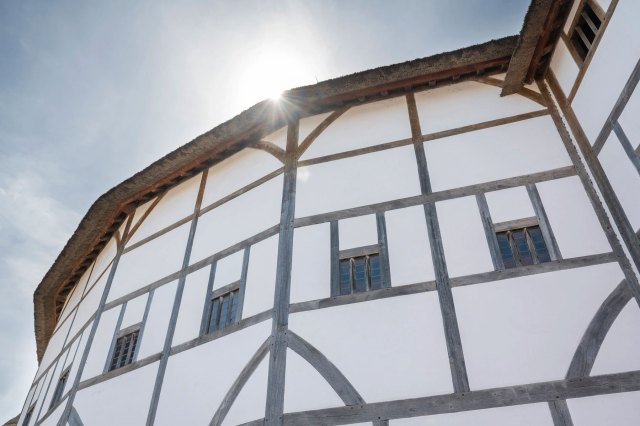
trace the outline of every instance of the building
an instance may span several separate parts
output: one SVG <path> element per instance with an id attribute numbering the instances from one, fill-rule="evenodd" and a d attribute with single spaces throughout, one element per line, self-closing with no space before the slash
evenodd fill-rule
<path id="1" fill-rule="evenodd" d="M 639 127 L 640 95 L 634 90 L 640 76 L 640 4 L 632 0 L 533 0 L 520 35 L 422 59 L 363 72 L 286 92 L 280 102 L 264 101 L 183 146 L 103 195 L 91 208 L 34 294 L 36 336 L 40 365 L 19 420 L 20 425 L 342 424 L 407 425 L 636 425 L 640 414 L 639 267 L 640 190 Z"/>

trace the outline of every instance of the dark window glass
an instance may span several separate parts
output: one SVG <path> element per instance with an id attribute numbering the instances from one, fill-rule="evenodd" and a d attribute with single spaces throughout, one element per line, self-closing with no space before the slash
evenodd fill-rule
<path id="1" fill-rule="evenodd" d="M 542 233 L 538 225 L 524 228 L 516 229 L 496 233 L 496 235 L 503 263 L 505 268 L 510 268 L 547 262 L 551 261 Z"/>
<path id="2" fill-rule="evenodd" d="M 340 260 L 340 295 L 344 295 L 378 289 L 382 288 L 381 268 L 379 254 L 369 254 L 371 255 L 359 256 Z"/>
<path id="3" fill-rule="evenodd" d="M 138 341 L 139 330 L 135 331 L 118 338 L 115 345 L 109 369 L 110 371 L 124 366 L 133 362 Z"/>
<path id="4" fill-rule="evenodd" d="M 238 288 L 216 297 L 212 299 L 210 316 L 209 317 L 209 322 L 208 333 L 221 329 L 236 322 L 238 310 Z"/>
<path id="5" fill-rule="evenodd" d="M 33 413 L 34 407 L 33 405 L 32 407 L 30 407 L 26 414 L 22 423 L 22 425 L 27 426 L 30 422 Z"/>
<path id="6" fill-rule="evenodd" d="M 50 405 L 50 409 L 56 405 L 60 400 L 62 396 L 66 383 L 68 376 L 68 371 L 66 371 L 59 379 L 52 397 Z M 24 424 L 27 424 L 26 420 Z"/>

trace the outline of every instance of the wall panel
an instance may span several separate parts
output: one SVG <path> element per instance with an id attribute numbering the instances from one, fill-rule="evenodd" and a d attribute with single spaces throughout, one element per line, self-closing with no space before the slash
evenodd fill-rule
<path id="1" fill-rule="evenodd" d="M 564 94 L 568 97 L 573 87 L 574 83 L 579 71 L 579 68 L 568 49 L 564 41 L 564 39 L 560 38 L 556 46 L 552 59 L 550 67 L 558 81 Z M 580 1 L 575 2 L 580 4 Z"/>
<path id="2" fill-rule="evenodd" d="M 618 120 L 626 135 L 630 141 L 635 150 L 640 144 L 640 120 L 637 119 L 640 117 L 640 90 L 636 89 L 629 100 Z"/>
<path id="3" fill-rule="evenodd" d="M 264 408 L 266 404 L 266 400 L 269 360 L 266 356 L 258 366 L 238 395 L 222 424 L 224 426 L 238 425 L 264 417 Z"/>
<path id="4" fill-rule="evenodd" d="M 301 156 L 302 160 L 375 145 L 396 140 L 411 138 L 411 132 L 405 96 L 394 98 L 353 107 L 348 110 L 322 132 L 305 153 Z"/>
<path id="5" fill-rule="evenodd" d="M 298 173 L 296 201 L 296 217 L 300 217 L 406 197 L 420 194 L 420 190 L 415 156 L 412 145 L 380 152 L 299 168 Z"/>
<path id="6" fill-rule="evenodd" d="M 572 417 L 573 421 L 576 426 L 600 426 L 605 425 L 628 426 L 636 426 L 640 417 L 640 392 L 623 393 L 590 397 L 585 398 L 571 399 L 567 401 Z"/>
<path id="7" fill-rule="evenodd" d="M 425 147 L 427 161 L 433 190 L 437 191 L 470 185 L 478 183 L 538 172 L 570 165 L 571 162 L 555 127 L 550 117 L 544 116 L 531 119 L 426 142 Z"/>
<path id="8" fill-rule="evenodd" d="M 293 244 L 291 288 L 290 299 L 291 303 L 330 297 L 330 228 L 329 224 L 325 223 L 295 229 Z"/>
<path id="9" fill-rule="evenodd" d="M 124 315 L 121 325 L 121 329 L 123 329 L 138 323 L 142 321 L 148 297 L 148 293 L 128 301 L 127 304 Z"/>
<path id="10" fill-rule="evenodd" d="M 207 287 L 211 269 L 207 267 L 187 275 L 179 313 L 173 338 L 172 345 L 176 345 L 198 337 L 199 335 L 203 312 L 203 308 L 207 297 Z"/>
<path id="11" fill-rule="evenodd" d="M 164 345 L 170 317 L 175 297 L 177 282 L 173 282 L 165 285 L 155 290 L 152 302 L 142 338 L 138 343 L 140 345 L 137 358 L 139 360 L 162 351 Z"/>
<path id="12" fill-rule="evenodd" d="M 231 385 L 256 351 L 270 334 L 271 324 L 264 322 L 228 335 L 170 357 L 159 402 L 155 425 L 159 426 L 185 424 L 193 425 L 208 424 Z M 264 406 L 256 406 L 264 416 Z M 190 389 L 188 393 L 183 390 Z"/>
<path id="13" fill-rule="evenodd" d="M 272 309 L 274 298 L 278 245 L 278 236 L 276 235 L 256 244 L 251 247 L 250 257 L 248 269 L 243 311 L 243 319 L 261 312 Z"/>
<path id="14" fill-rule="evenodd" d="M 82 380 L 86 380 L 92 377 L 102 374 L 105 367 L 120 311 L 120 307 L 103 312 L 90 348 L 88 357 L 82 373 Z"/>
<path id="15" fill-rule="evenodd" d="M 488 283 L 454 288 L 453 293 L 471 390 L 563 379 L 579 342 L 590 321 L 600 305 L 623 277 L 617 263 L 555 272 Z"/>
<path id="16" fill-rule="evenodd" d="M 378 239 L 376 219 L 376 215 L 366 215 L 345 219 L 339 221 L 339 246 L 340 250 L 378 244 Z"/>
<path id="17" fill-rule="evenodd" d="M 542 109 L 541 105 L 519 95 L 500 97 L 500 88 L 478 82 L 468 81 L 445 87 L 419 93 L 415 95 L 422 133 L 426 134 L 460 127 L 505 117 Z"/>
<path id="18" fill-rule="evenodd" d="M 323 353 L 346 377 L 367 402 L 375 402 L 453 392 L 451 376 L 437 295 L 433 292 L 429 292 L 322 309 L 292 314 L 289 318 L 289 328 Z"/>
<path id="19" fill-rule="evenodd" d="M 486 197 L 492 220 L 494 224 L 503 222 L 535 216 L 531 201 L 525 187 L 516 187 L 508 189 L 486 193 Z"/>
<path id="20" fill-rule="evenodd" d="M 620 313 L 604 340 L 601 347 L 592 369 L 591 374 L 596 375 L 629 371 L 640 370 L 640 338 L 638 338 L 638 330 L 640 327 L 640 310 L 634 299 L 631 299 Z"/>

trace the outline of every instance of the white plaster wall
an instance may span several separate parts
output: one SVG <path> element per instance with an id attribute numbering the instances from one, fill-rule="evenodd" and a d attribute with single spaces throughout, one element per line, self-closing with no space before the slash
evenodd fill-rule
<path id="1" fill-rule="evenodd" d="M 127 245 L 128 246 L 188 216 L 193 213 L 195 206 L 195 202 L 202 178 L 202 174 L 199 174 L 171 189 L 166 193 L 162 199 L 132 236 Z"/>
<path id="2" fill-rule="evenodd" d="M 212 289 L 216 289 L 237 281 L 241 278 L 243 258 L 244 256 L 244 250 L 240 250 L 219 260 L 216 263 L 214 281 Z"/>
<path id="3" fill-rule="evenodd" d="M 640 90 L 635 90 L 625 107 L 618 120 L 626 135 L 634 149 L 640 145 L 640 120 L 637 119 L 640 117 Z"/>
<path id="4" fill-rule="evenodd" d="M 563 38 L 560 38 L 556 46 L 552 59 L 550 67 L 558 81 L 564 94 L 568 97 L 573 87 L 574 83 L 579 71 L 579 68 L 568 49 L 566 44 Z"/>
<path id="5" fill-rule="evenodd" d="M 351 248 L 355 248 L 363 246 L 374 245 L 378 243 L 376 216 L 372 214 L 371 215 L 359 216 L 338 221 L 339 237 L 339 249 L 342 250 Z"/>
<path id="6" fill-rule="evenodd" d="M 478 207 L 475 197 L 471 196 L 436 203 L 444 253 L 448 271 L 451 277 L 490 271 L 494 270 L 487 242 Z"/>
<path id="7" fill-rule="evenodd" d="M 244 367 L 260 346 L 270 335 L 271 323 L 267 321 L 225 336 L 170 357 L 167 367 L 157 413 L 155 425 L 196 425 L 209 423 L 223 398 Z M 244 415 L 252 420 L 264 417 L 264 403 L 247 406 Z M 207 360 L 204 366 L 201 360 Z"/>
<path id="8" fill-rule="evenodd" d="M 640 417 L 640 392 L 629 392 L 625 393 L 620 393 L 567 400 L 573 421 L 576 426 L 600 426 L 605 425 L 628 426 L 636 426 Z"/>
<path id="9" fill-rule="evenodd" d="M 29 424 L 32 425 L 37 422 L 38 412 L 39 408 L 41 405 L 42 390 L 48 377 L 45 374 L 42 379 L 40 379 L 35 388 L 34 395 L 30 406 L 34 406 L 34 409 L 31 420 Z M 22 426 L 27 426 L 26 424 Z"/>
<path id="10" fill-rule="evenodd" d="M 267 357 L 265 357 L 245 384 L 230 409 L 221 425 L 225 426 L 238 425 L 264 417 L 264 408 L 266 405 L 266 399 L 269 363 Z"/>
<path id="11" fill-rule="evenodd" d="M 541 183 L 536 185 L 559 247 L 563 257 L 568 258 L 592 254 L 610 252 L 610 246 L 579 178 L 575 176 Z"/>
<path id="12" fill-rule="evenodd" d="M 73 358 L 72 360 L 73 364 L 69 372 L 69 376 L 65 388 L 64 393 L 68 392 L 71 388 L 76 377 L 78 370 L 79 365 L 85 349 L 89 334 L 89 331 L 84 331 L 81 336 L 78 337 L 78 342 L 77 346 L 75 346 Z"/>
<path id="13" fill-rule="evenodd" d="M 290 301 L 293 303 L 330 297 L 331 280 L 330 275 L 330 227 L 329 223 L 325 223 L 295 229 L 293 243 Z"/>
<path id="14" fill-rule="evenodd" d="M 56 325 L 56 330 L 60 327 L 63 322 L 69 317 L 73 310 L 79 303 L 87 285 L 90 279 L 91 274 L 93 267 L 93 263 L 84 273 L 75 286 L 71 293 L 68 297 L 64 307 Z"/>
<path id="15" fill-rule="evenodd" d="M 261 312 L 272 309 L 274 297 L 278 246 L 278 236 L 276 235 L 262 241 L 252 246 L 250 252 L 250 256 L 247 274 L 247 278 L 242 318 L 247 318 Z"/>
<path id="16" fill-rule="evenodd" d="M 212 167 L 209 170 L 202 203 L 203 208 L 238 190 L 281 167 L 282 163 L 273 156 L 263 151 L 255 149 L 244 149 Z"/>
<path id="17" fill-rule="evenodd" d="M 120 307 L 118 307 L 104 312 L 102 315 L 89 351 L 88 358 L 83 370 L 82 379 L 85 380 L 103 373 L 109 355 L 109 351 L 113 338 L 118 317 L 120 313 Z"/>
<path id="18" fill-rule="evenodd" d="M 572 106 L 590 142 L 594 142 L 604 123 L 620 94 L 640 56 L 640 27 L 637 23 L 637 18 L 640 14 L 640 2 L 634 1 L 620 1 L 614 12 L 574 99 Z"/>
<path id="19" fill-rule="evenodd" d="M 415 94 L 422 134 L 426 134 L 455 128 L 542 109 L 541 105 L 519 95 L 500 97 L 500 88 L 482 83 L 470 81 Z"/>
<path id="20" fill-rule="evenodd" d="M 210 267 L 206 267 L 187 275 L 180 308 L 172 343 L 173 346 L 193 339 L 199 336 L 204 306 L 207 296 L 207 289 L 210 272 Z"/>
<path id="21" fill-rule="evenodd" d="M 279 223 L 282 194 L 283 176 L 279 176 L 257 187 L 203 215 L 199 218 L 191 256 L 191 264 L 269 228 Z"/>
<path id="22" fill-rule="evenodd" d="M 287 126 L 285 126 L 268 135 L 261 139 L 266 141 L 271 142 L 283 149 L 286 149 L 287 130 Z"/>
<path id="23" fill-rule="evenodd" d="M 94 266 L 92 274 L 90 278 L 89 283 L 85 292 L 86 293 L 96 281 L 108 269 L 116 254 L 117 248 L 117 244 L 115 238 L 112 238 L 105 246 L 94 262 Z"/>
<path id="24" fill-rule="evenodd" d="M 536 216 L 530 199 L 527 191 L 525 187 L 516 187 L 503 190 L 490 192 L 485 194 L 492 220 L 494 224 L 513 220 Z"/>
<path id="25" fill-rule="evenodd" d="M 616 135 L 612 132 L 599 155 L 599 159 L 618 199 L 619 200 L 632 227 L 636 231 L 640 229 L 640 175 L 629 159 Z"/>
<path id="26" fill-rule="evenodd" d="M 284 413 L 344 406 L 345 404 L 329 384 L 314 367 L 292 350 L 287 349 L 287 364 L 285 380 L 284 409 Z"/>
<path id="27" fill-rule="evenodd" d="M 552 426 L 553 423 L 547 403 L 537 403 L 524 405 L 469 411 L 453 413 L 394 420 L 390 420 L 390 426 L 500 426 L 511 426 L 515 425 L 522 426 Z"/>
<path id="28" fill-rule="evenodd" d="M 607 374 L 628 371 L 640 370 L 640 340 L 638 337 L 638 328 L 640 325 L 640 310 L 634 299 L 631 299 L 623 309 L 612 326 L 604 340 L 592 369 L 591 375 Z"/>
<path id="29" fill-rule="evenodd" d="M 48 410 L 48 406 L 44 405 L 44 400 L 47 396 L 48 387 L 52 379 L 54 373 L 53 369 L 50 369 L 45 376 L 40 389 L 37 402 L 33 414 L 33 420 L 30 424 L 35 424 L 37 419 L 38 420 L 44 416 Z"/>
<path id="30" fill-rule="evenodd" d="M 87 293 L 78 307 L 78 311 L 74 319 L 68 335 L 71 337 L 75 336 L 96 312 L 103 294 L 106 283 L 109 273 L 108 269 L 98 280 L 92 289 Z"/>
<path id="31" fill-rule="evenodd" d="M 617 263 L 594 266 L 454 288 L 453 293 L 471 390 L 563 379 L 578 344 L 591 319 L 603 301 L 623 277 Z"/>
<path id="32" fill-rule="evenodd" d="M 165 340 L 175 296 L 177 285 L 177 281 L 155 289 L 147 320 L 143 333 L 142 340 L 137 343 L 141 346 L 138 351 L 137 360 L 139 360 L 162 351 Z"/>
<path id="33" fill-rule="evenodd" d="M 74 406 L 85 425 L 99 426 L 124 425 L 145 425 L 158 366 L 157 362 L 100 383 L 79 391 L 74 399 Z"/>
<path id="34" fill-rule="evenodd" d="M 128 301 L 126 307 L 120 329 L 124 329 L 130 326 L 141 322 L 143 318 L 144 312 L 149 294 L 145 294 Z"/>
<path id="35" fill-rule="evenodd" d="M 412 207 L 385 212 L 391 280 L 392 286 L 408 284 L 432 280 L 435 278 L 424 211 L 421 205 Z"/>
<path id="36" fill-rule="evenodd" d="M 411 132 L 405 96 L 394 98 L 353 107 L 348 110 L 321 133 L 318 137 L 301 157 L 302 160 L 351 150 L 412 137 Z"/>
<path id="37" fill-rule="evenodd" d="M 548 115 L 518 122 L 426 142 L 425 149 L 432 187 L 436 191 L 533 173 L 570 165 L 572 165 L 555 126 Z"/>
<path id="38" fill-rule="evenodd" d="M 60 352 L 65 344 L 69 330 L 71 326 L 71 321 L 67 320 L 58 330 L 57 329 L 51 337 L 48 343 L 44 354 L 40 362 L 36 378 L 40 376 L 51 364 L 55 359 L 55 358 Z"/>
<path id="39" fill-rule="evenodd" d="M 388 150 L 300 168 L 298 174 L 296 198 L 296 216 L 300 217 L 386 201 L 420 194 L 418 175 L 414 151 L 412 145 Z"/>
<path id="40" fill-rule="evenodd" d="M 319 114 L 301 119 L 299 122 L 298 139 L 300 145 L 312 131 L 317 127 L 327 118 L 333 113 L 332 111 L 321 114 Z M 286 144 L 286 138 L 285 140 L 285 146 Z"/>
<path id="41" fill-rule="evenodd" d="M 65 405 L 66 404 L 62 403 L 43 421 L 40 424 L 40 426 L 47 426 L 51 425 L 52 426 L 56 425 L 62 414 L 65 408 Z M 43 413 L 43 417 L 47 413 Z"/>
<path id="42" fill-rule="evenodd" d="M 289 328 L 323 353 L 346 377 L 367 402 L 376 402 L 452 392 L 452 383 L 437 294 L 430 292 L 372 301 L 292 314 L 289 319 Z M 290 370 L 291 374 L 296 374 L 295 370 Z"/>
<path id="43" fill-rule="evenodd" d="M 118 264 L 108 297 L 108 301 L 112 301 L 180 270 L 183 262 L 190 227 L 190 223 L 186 223 L 177 228 L 154 239 L 122 255 Z"/>

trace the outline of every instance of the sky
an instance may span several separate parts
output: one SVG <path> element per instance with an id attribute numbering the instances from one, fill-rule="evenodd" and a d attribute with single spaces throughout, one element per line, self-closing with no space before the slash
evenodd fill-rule
<path id="1" fill-rule="evenodd" d="M 371 0 L 227 1 L 162 0 L 60 1 L 2 0 L 0 4 L 0 349 L 0 424 L 20 412 L 37 367 L 33 322 L 33 292 L 89 208 L 100 195 L 169 152 L 278 91 L 372 68 L 422 57 L 519 33 L 529 0 Z"/>

